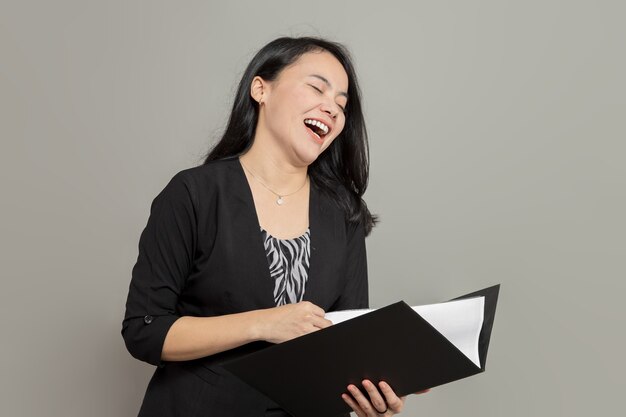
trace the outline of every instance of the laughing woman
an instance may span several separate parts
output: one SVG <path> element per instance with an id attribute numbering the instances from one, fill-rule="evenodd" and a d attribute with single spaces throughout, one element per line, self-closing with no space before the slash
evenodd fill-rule
<path id="1" fill-rule="evenodd" d="M 349 55 L 342 45 L 317 38 L 278 38 L 262 48 L 250 62 L 239 85 L 226 131 L 208 155 L 204 164 L 178 172 L 153 201 L 146 227 L 140 236 L 138 260 L 133 268 L 122 331 L 127 348 L 134 357 L 157 366 L 144 397 L 139 416 L 288 416 L 275 404 L 222 369 L 221 363 L 273 343 L 280 343 L 331 325 L 324 317 L 326 311 L 368 307 L 368 289 L 365 239 L 376 222 L 362 198 L 368 183 L 368 145 L 357 80 Z M 371 381 L 363 381 L 363 392 L 351 384 L 343 400 L 360 416 L 389 416 L 401 411 L 404 401 L 382 382 L 377 389 Z"/>

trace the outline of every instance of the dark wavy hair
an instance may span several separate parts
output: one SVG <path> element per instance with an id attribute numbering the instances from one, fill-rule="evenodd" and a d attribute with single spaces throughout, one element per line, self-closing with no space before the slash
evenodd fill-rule
<path id="1" fill-rule="evenodd" d="M 369 156 L 368 137 L 361 105 L 361 95 L 350 54 L 344 45 L 317 37 L 282 37 L 272 41 L 259 50 L 246 68 L 238 87 L 226 129 L 218 143 L 211 148 L 205 157 L 204 165 L 211 161 L 242 154 L 252 145 L 259 113 L 258 104 L 250 95 L 250 87 L 254 77 L 258 76 L 268 81 L 274 81 L 283 69 L 292 64 L 304 53 L 326 51 L 334 55 L 342 65 L 348 76 L 348 98 L 345 113 L 345 126 L 341 133 L 331 144 L 308 168 L 308 173 L 312 181 L 342 209 L 350 222 L 362 222 L 367 236 L 378 221 L 378 217 L 371 214 L 362 197 L 367 188 L 369 176 Z"/>

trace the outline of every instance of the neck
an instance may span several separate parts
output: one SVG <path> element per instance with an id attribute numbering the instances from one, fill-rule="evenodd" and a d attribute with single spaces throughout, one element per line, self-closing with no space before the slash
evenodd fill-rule
<path id="1" fill-rule="evenodd" d="M 263 146 L 263 139 L 256 137 L 250 149 L 244 154 L 240 156 L 240 160 L 245 167 L 253 172 L 256 176 L 260 177 L 265 184 L 277 192 L 289 192 L 299 187 L 306 181 L 307 171 L 307 166 L 296 166 L 288 161 L 280 150 L 274 150 L 269 146 Z"/>

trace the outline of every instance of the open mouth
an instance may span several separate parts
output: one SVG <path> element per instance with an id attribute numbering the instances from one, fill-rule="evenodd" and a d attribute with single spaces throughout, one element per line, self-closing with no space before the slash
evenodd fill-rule
<path id="1" fill-rule="evenodd" d="M 330 128 L 322 122 L 312 119 L 305 119 L 304 122 L 305 126 L 310 130 L 311 130 L 314 135 L 321 140 L 330 132 Z"/>

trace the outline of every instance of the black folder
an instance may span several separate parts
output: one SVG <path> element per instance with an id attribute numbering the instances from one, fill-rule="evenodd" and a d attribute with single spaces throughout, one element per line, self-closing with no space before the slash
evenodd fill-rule
<path id="1" fill-rule="evenodd" d="M 477 366 L 440 333 L 403 301 L 398 302 L 318 331 L 261 350 L 224 364 L 223 367 L 268 397 L 296 417 L 311 417 L 330 416 L 351 411 L 341 397 L 350 383 L 360 387 L 362 379 L 368 379 L 375 383 L 384 380 L 391 386 L 397 395 L 402 396 L 471 376 L 484 371 L 500 284 L 453 299 L 455 300 L 484 296 L 484 317 L 479 339 L 479 355 L 481 367 Z"/>

